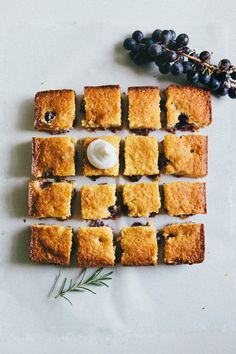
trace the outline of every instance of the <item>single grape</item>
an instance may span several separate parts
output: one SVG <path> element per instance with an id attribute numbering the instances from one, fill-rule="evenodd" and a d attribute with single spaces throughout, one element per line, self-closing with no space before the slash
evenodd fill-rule
<path id="1" fill-rule="evenodd" d="M 228 80 L 230 78 L 230 74 L 226 71 L 221 71 L 223 72 L 216 72 L 214 75 L 217 80 L 222 81 Z"/>
<path id="2" fill-rule="evenodd" d="M 133 49 L 132 48 L 129 54 L 131 59 L 132 60 L 133 60 L 138 51 L 137 48 L 137 47 Z"/>
<path id="3" fill-rule="evenodd" d="M 184 73 L 186 73 L 191 70 L 192 70 L 193 66 L 194 65 L 190 62 L 188 61 L 184 61 L 186 62 L 183 62 Z"/>
<path id="4" fill-rule="evenodd" d="M 167 62 L 172 62 L 176 60 L 178 56 L 176 52 L 174 51 L 166 51 L 165 53 L 165 57 Z"/>
<path id="5" fill-rule="evenodd" d="M 137 52 L 134 57 L 133 60 L 136 65 L 142 65 L 146 63 L 147 63 L 147 58 L 145 54 L 146 53 L 138 52 Z"/>
<path id="6" fill-rule="evenodd" d="M 228 91 L 228 94 L 230 98 L 235 99 L 236 97 L 236 87 L 230 87 Z"/>
<path id="7" fill-rule="evenodd" d="M 183 73 L 184 69 L 182 64 L 180 63 L 174 63 L 171 68 L 171 71 L 172 75 L 177 76 Z"/>
<path id="8" fill-rule="evenodd" d="M 189 42 L 189 38 L 187 34 L 183 33 L 179 35 L 178 36 L 176 39 L 176 44 L 178 48 L 181 48 L 187 46 L 188 42 Z"/>
<path id="9" fill-rule="evenodd" d="M 201 63 L 197 62 L 195 66 L 196 67 L 196 71 L 200 73 L 202 73 L 204 71 L 205 67 L 203 63 Z"/>
<path id="10" fill-rule="evenodd" d="M 200 59 L 204 61 L 210 61 L 211 57 L 211 54 L 207 51 L 202 51 L 199 56 Z"/>
<path id="11" fill-rule="evenodd" d="M 172 40 L 175 40 L 176 38 L 176 32 L 173 30 L 168 30 L 170 31 L 172 36 Z"/>
<path id="12" fill-rule="evenodd" d="M 167 30 L 163 30 L 160 35 L 160 37 L 161 43 L 167 45 L 172 38 L 172 36 L 171 32 Z"/>
<path id="13" fill-rule="evenodd" d="M 191 83 L 196 83 L 198 81 L 199 77 L 199 75 L 196 71 L 192 70 L 190 71 L 188 71 L 187 74 L 187 80 Z"/>
<path id="14" fill-rule="evenodd" d="M 171 65 L 170 63 L 166 63 L 164 64 L 160 64 L 159 67 L 159 71 L 163 74 L 168 74 L 170 71 Z"/>
<path id="15" fill-rule="evenodd" d="M 224 96 L 228 94 L 229 88 L 227 84 L 225 83 L 223 83 L 219 88 L 217 91 L 217 92 L 220 96 Z"/>
<path id="16" fill-rule="evenodd" d="M 227 59 L 223 59 L 219 62 L 218 66 L 220 70 L 224 70 L 225 71 L 229 70 L 230 66 L 231 66 L 231 62 Z"/>
<path id="17" fill-rule="evenodd" d="M 151 57 L 155 58 L 157 57 L 162 53 L 162 49 L 161 45 L 160 45 L 156 43 L 152 44 L 149 48 L 148 51 Z"/>
<path id="18" fill-rule="evenodd" d="M 167 48 L 168 46 L 168 49 L 175 50 L 176 48 L 176 41 L 172 39 L 169 41 Z"/>
<path id="19" fill-rule="evenodd" d="M 134 49 L 136 45 L 136 41 L 132 38 L 126 38 L 123 43 L 123 45 L 126 50 L 130 50 Z"/>
<path id="20" fill-rule="evenodd" d="M 141 44 L 137 45 L 139 51 L 143 53 L 147 53 L 147 46 L 143 43 L 139 43 Z"/>
<path id="21" fill-rule="evenodd" d="M 186 47 L 181 48 L 181 51 L 185 53 L 185 54 L 189 54 L 191 52 L 190 48 L 185 46 Z"/>
<path id="22" fill-rule="evenodd" d="M 233 80 L 236 80 L 236 71 L 235 71 L 230 74 L 230 75 Z"/>
<path id="23" fill-rule="evenodd" d="M 132 37 L 137 43 L 140 43 L 143 38 L 144 38 L 144 34 L 139 30 L 137 30 L 133 32 Z"/>
<path id="24" fill-rule="evenodd" d="M 152 38 L 148 37 L 144 38 L 141 40 L 141 43 L 145 44 L 147 47 L 151 46 L 154 42 Z"/>
<path id="25" fill-rule="evenodd" d="M 207 85 L 209 82 L 211 78 L 211 74 L 210 76 L 206 71 L 205 73 L 201 73 L 199 76 L 199 82 L 204 85 Z"/>
<path id="26" fill-rule="evenodd" d="M 160 41 L 160 37 L 161 31 L 160 29 L 157 29 L 153 31 L 152 35 L 152 39 L 157 42 L 158 41 Z"/>
<path id="27" fill-rule="evenodd" d="M 213 75 L 210 80 L 208 85 L 209 87 L 212 91 L 216 91 L 220 86 L 220 81 L 218 81 Z"/>
<path id="28" fill-rule="evenodd" d="M 166 64 L 166 62 L 165 53 L 160 54 L 156 59 L 155 62 L 157 66 L 161 65 Z"/>

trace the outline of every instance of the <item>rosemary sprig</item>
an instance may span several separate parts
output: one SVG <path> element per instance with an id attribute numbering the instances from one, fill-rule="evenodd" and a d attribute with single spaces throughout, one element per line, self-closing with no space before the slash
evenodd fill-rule
<path id="1" fill-rule="evenodd" d="M 64 278 L 62 282 L 61 286 L 58 292 L 54 297 L 55 299 L 62 298 L 66 300 L 72 305 L 72 304 L 71 300 L 67 297 L 67 294 L 74 292 L 85 292 L 87 291 L 93 294 L 96 294 L 96 292 L 89 288 L 92 286 L 104 286 L 109 287 L 106 281 L 111 280 L 111 276 L 114 272 L 112 271 L 106 273 L 102 273 L 103 268 L 98 268 L 98 269 L 94 271 L 91 275 L 86 278 L 86 269 L 82 269 L 82 270 L 76 280 L 71 279 L 68 281 L 67 277 Z M 52 288 L 50 291 L 49 295 L 51 295 L 55 288 L 58 281 L 60 277 L 60 270 L 55 280 Z"/>

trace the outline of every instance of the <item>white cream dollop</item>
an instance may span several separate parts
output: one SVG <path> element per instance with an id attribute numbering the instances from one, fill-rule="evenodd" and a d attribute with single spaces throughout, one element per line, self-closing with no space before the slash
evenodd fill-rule
<path id="1" fill-rule="evenodd" d="M 99 169 L 109 169 L 113 167 L 117 162 L 117 153 L 116 149 L 113 145 L 102 139 L 96 139 L 89 144 L 87 150 L 87 157 L 90 163 L 95 167 Z"/>

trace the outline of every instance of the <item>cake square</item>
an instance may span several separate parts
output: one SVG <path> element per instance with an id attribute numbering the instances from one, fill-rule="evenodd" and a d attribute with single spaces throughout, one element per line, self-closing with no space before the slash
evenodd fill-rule
<path id="1" fill-rule="evenodd" d="M 205 248 L 204 225 L 202 224 L 184 223 L 186 224 L 174 224 L 166 226 L 162 231 L 165 241 L 164 262 L 167 264 L 187 264 L 202 263 L 204 260 Z"/>
<path id="2" fill-rule="evenodd" d="M 204 89 L 188 86 L 182 86 L 170 85 L 166 91 L 166 105 L 167 129 L 172 131 L 177 129 L 194 131 L 199 129 L 210 125 L 212 121 L 211 96 L 211 92 Z"/>
<path id="3" fill-rule="evenodd" d="M 129 129 L 148 129 L 153 130 L 161 128 L 160 111 L 160 91 L 158 87 L 154 86 L 147 86 L 143 87 L 128 87 L 128 111 Z"/>
<path id="4" fill-rule="evenodd" d="M 53 133 L 60 133 L 68 131 L 72 129 L 75 118 L 75 111 L 76 113 L 75 105 L 76 95 L 74 90 L 66 89 L 62 89 L 60 90 L 55 90 L 43 91 L 36 93 L 35 98 L 35 123 L 34 125 L 37 130 L 41 130 L 46 131 Z"/>
<path id="5" fill-rule="evenodd" d="M 29 213 L 29 217 L 42 218 L 56 218 L 64 220 L 68 219 L 71 215 L 71 206 L 72 198 L 74 194 L 75 186 L 75 182 L 71 181 L 51 182 L 44 180 L 34 180 L 29 183 L 28 201 Z"/>
<path id="6" fill-rule="evenodd" d="M 67 137 L 40 138 L 34 137 L 32 139 L 32 175 L 36 178 L 42 177 L 65 176 L 75 176 L 75 149 L 76 139 Z"/>
<path id="7" fill-rule="evenodd" d="M 98 185 L 86 185 L 81 187 L 81 211 L 82 219 L 89 219 L 93 220 L 113 217 L 117 212 L 116 201 L 116 185 L 112 184 L 102 184 Z"/>
<path id="8" fill-rule="evenodd" d="M 86 86 L 84 89 L 85 113 L 86 119 L 81 121 L 83 126 L 89 128 L 100 128 L 104 129 L 111 128 L 116 128 L 121 126 L 121 91 L 119 85 L 108 85 L 106 86 Z"/>
<path id="9" fill-rule="evenodd" d="M 77 258 L 79 267 L 84 267 L 82 268 L 90 267 L 115 266 L 115 248 L 113 244 L 113 233 L 111 228 L 106 226 L 101 227 L 80 227 L 77 237 L 78 245 Z"/>
<path id="10" fill-rule="evenodd" d="M 83 141 L 84 159 L 83 172 L 84 176 L 92 177 L 97 176 L 118 176 L 119 174 L 119 161 L 120 141 L 120 137 L 115 135 L 113 136 L 91 137 L 85 137 Z M 96 139 L 101 139 L 106 141 L 115 147 L 117 151 L 117 162 L 112 168 L 106 169 L 99 169 L 93 166 L 89 161 L 87 157 L 87 149 L 89 144 Z"/>
<path id="11" fill-rule="evenodd" d="M 157 258 L 158 248 L 156 236 L 154 228 L 150 226 L 135 226 L 131 227 L 126 227 L 121 230 L 120 241 L 122 250 L 121 263 L 124 266 L 140 266 L 157 265 Z"/>
<path id="12" fill-rule="evenodd" d="M 201 214 L 207 214 L 205 183 L 197 182 L 194 183 L 190 182 L 171 182 L 173 183 L 164 184 L 163 189 L 164 187 L 164 193 L 165 207 L 169 215 L 174 216 L 179 216 L 183 218 L 190 215 Z"/>
<path id="13" fill-rule="evenodd" d="M 123 187 L 123 205 L 127 207 L 128 211 L 128 216 L 133 217 L 147 217 L 156 215 L 159 211 L 161 204 L 159 189 L 157 182 L 152 182 L 148 183 L 126 184 Z"/>
<path id="14" fill-rule="evenodd" d="M 159 173 L 158 166 L 158 145 L 157 141 L 155 137 L 143 136 L 138 136 L 132 135 L 125 138 L 125 166 L 124 175 L 129 176 L 157 175 Z"/>
<path id="15" fill-rule="evenodd" d="M 67 227 L 55 225 L 50 226 L 46 225 L 32 225 L 31 228 L 30 254 L 30 260 L 37 263 L 54 264 L 68 266 L 70 262 L 70 256 L 72 244 L 72 227 Z"/>
<path id="16" fill-rule="evenodd" d="M 208 172 L 208 137 L 201 135 L 189 135 L 178 137 L 174 135 L 166 135 L 164 138 L 164 152 L 166 161 L 165 172 L 171 175 L 191 177 L 205 177 Z"/>

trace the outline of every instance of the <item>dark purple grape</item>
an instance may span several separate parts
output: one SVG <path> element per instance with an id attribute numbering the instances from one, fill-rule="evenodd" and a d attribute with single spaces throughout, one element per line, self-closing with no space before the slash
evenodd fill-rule
<path id="1" fill-rule="evenodd" d="M 219 62 L 218 66 L 220 70 L 224 70 L 225 71 L 229 70 L 230 66 L 231 66 L 231 62 L 227 59 L 223 59 Z"/>
<path id="2" fill-rule="evenodd" d="M 165 53 L 160 54 L 156 59 L 155 62 L 157 66 L 161 65 L 166 63 Z"/>
<path id="3" fill-rule="evenodd" d="M 206 71 L 205 73 L 201 73 L 199 76 L 199 82 L 204 85 L 207 85 L 209 82 L 211 78 L 211 74 L 210 76 Z"/>
<path id="4" fill-rule="evenodd" d="M 179 56 L 178 58 L 178 62 L 182 63 L 182 65 L 185 61 L 185 57 L 183 56 Z"/>
<path id="5" fill-rule="evenodd" d="M 176 39 L 176 44 L 178 48 L 181 48 L 187 46 L 188 42 L 189 42 L 189 38 L 187 34 L 183 33 L 179 35 L 178 36 Z"/>
<path id="6" fill-rule="evenodd" d="M 233 80 L 236 80 L 236 71 L 235 71 L 230 74 L 230 75 Z"/>
<path id="7" fill-rule="evenodd" d="M 123 45 L 126 50 L 130 50 L 134 49 L 136 45 L 136 41 L 132 38 L 126 38 L 123 43 Z"/>
<path id="8" fill-rule="evenodd" d="M 147 61 L 147 57 L 146 59 L 145 53 L 139 52 L 137 52 L 134 57 L 133 60 L 136 65 L 142 65 L 146 63 Z"/>
<path id="9" fill-rule="evenodd" d="M 147 47 L 150 47 L 154 42 L 152 38 L 148 37 L 144 38 L 141 40 L 141 43 L 145 44 Z"/>
<path id="10" fill-rule="evenodd" d="M 174 63 L 171 68 L 171 71 L 172 75 L 177 76 L 181 74 L 182 74 L 184 69 L 182 64 L 180 63 Z"/>
<path id="11" fill-rule="evenodd" d="M 137 43 L 140 43 L 143 38 L 144 38 L 144 34 L 139 30 L 137 30 L 133 32 L 132 37 Z"/>
<path id="12" fill-rule="evenodd" d="M 219 81 L 214 77 L 212 76 L 210 80 L 208 85 L 209 87 L 212 91 L 216 91 L 220 86 L 220 81 Z"/>
<path id="13" fill-rule="evenodd" d="M 204 61 L 210 61 L 211 57 L 211 54 L 207 51 L 202 51 L 199 56 L 200 59 Z"/>
<path id="14" fill-rule="evenodd" d="M 129 54 L 131 59 L 132 60 L 133 60 L 138 51 L 136 47 L 135 49 L 132 49 Z"/>
<path id="15" fill-rule="evenodd" d="M 230 98 L 235 99 L 236 97 L 236 87 L 230 87 L 228 91 L 228 94 Z"/>
<path id="16" fill-rule="evenodd" d="M 181 51 L 185 53 L 185 54 L 189 54 L 191 51 L 189 47 L 184 47 L 180 49 L 182 50 Z"/>
<path id="17" fill-rule="evenodd" d="M 193 66 L 194 65 L 190 62 L 188 61 L 184 61 L 186 62 L 182 62 L 184 63 L 182 64 L 184 69 L 184 73 L 186 73 L 191 70 L 192 70 Z"/>
<path id="18" fill-rule="evenodd" d="M 167 45 L 172 38 L 172 35 L 170 31 L 168 30 L 163 30 L 160 35 L 160 37 L 161 43 Z"/>
<path id="19" fill-rule="evenodd" d="M 153 31 L 152 35 L 152 39 L 157 42 L 158 41 L 160 41 L 160 35 L 162 31 L 159 29 L 157 29 Z"/>
<path id="20" fill-rule="evenodd" d="M 223 83 L 219 88 L 217 92 L 220 96 L 224 96 L 228 94 L 229 87 L 228 86 L 226 83 Z"/>
<path id="21" fill-rule="evenodd" d="M 177 58 L 178 55 L 177 54 L 175 51 L 166 51 L 165 53 L 165 57 L 167 62 L 174 62 Z"/>
<path id="22" fill-rule="evenodd" d="M 195 65 L 196 69 L 197 72 L 202 73 L 204 71 L 205 67 L 203 63 L 200 63 L 198 61 Z"/>
<path id="23" fill-rule="evenodd" d="M 149 47 L 148 51 L 151 57 L 152 56 L 154 58 L 158 57 L 162 52 L 162 48 L 161 45 L 160 45 L 156 43 L 154 44 L 153 44 Z"/>
<path id="24" fill-rule="evenodd" d="M 198 81 L 199 77 L 199 75 L 196 71 L 192 70 L 193 71 L 188 71 L 187 74 L 187 80 L 191 83 L 196 83 Z"/>
<path id="25" fill-rule="evenodd" d="M 214 75 L 217 80 L 222 81 L 228 80 L 230 78 L 230 74 L 226 71 L 221 71 L 223 72 L 216 72 Z"/>
<path id="26" fill-rule="evenodd" d="M 159 69 L 160 73 L 164 74 L 168 74 L 169 73 L 171 68 L 171 64 L 169 63 L 164 63 L 166 64 L 161 64 L 159 65 Z"/>
<path id="27" fill-rule="evenodd" d="M 175 50 L 176 48 L 176 41 L 172 39 L 171 39 L 168 44 L 168 49 Z"/>
<path id="28" fill-rule="evenodd" d="M 170 31 L 172 36 L 172 40 L 175 40 L 176 38 L 176 32 L 173 30 L 168 30 Z"/>

